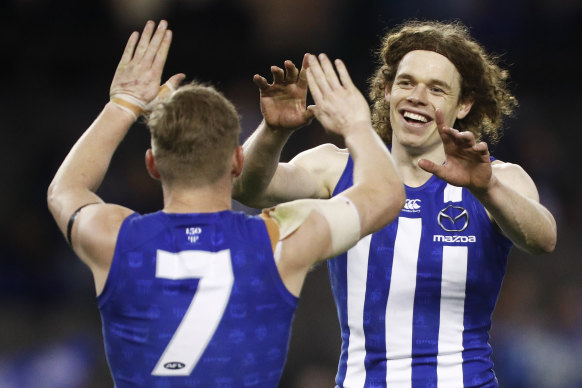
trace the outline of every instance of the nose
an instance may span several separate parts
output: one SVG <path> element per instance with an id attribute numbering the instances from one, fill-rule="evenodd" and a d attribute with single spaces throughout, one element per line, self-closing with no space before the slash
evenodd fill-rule
<path id="1" fill-rule="evenodd" d="M 416 105 L 427 105 L 428 102 L 427 97 L 427 89 L 425 85 L 421 84 L 417 84 L 412 90 L 410 94 L 407 98 L 408 101 Z"/>

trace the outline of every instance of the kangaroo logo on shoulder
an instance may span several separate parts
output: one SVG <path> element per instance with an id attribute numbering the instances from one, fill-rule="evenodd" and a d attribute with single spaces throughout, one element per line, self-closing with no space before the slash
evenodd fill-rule
<path id="1" fill-rule="evenodd" d="M 469 223 L 469 215 L 466 209 L 459 206 L 450 205 L 445 208 L 441 210 L 438 214 L 437 218 L 439 226 L 444 230 L 448 232 L 459 232 L 463 231 L 468 227 Z"/>

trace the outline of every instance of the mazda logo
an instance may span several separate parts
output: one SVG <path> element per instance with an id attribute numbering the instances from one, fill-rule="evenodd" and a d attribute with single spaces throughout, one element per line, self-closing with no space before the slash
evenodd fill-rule
<path id="1" fill-rule="evenodd" d="M 448 232 L 459 232 L 463 231 L 468 227 L 469 221 L 469 216 L 467 210 L 459 206 L 450 205 L 438 212 L 438 217 L 437 217 L 439 226 L 444 230 Z"/>

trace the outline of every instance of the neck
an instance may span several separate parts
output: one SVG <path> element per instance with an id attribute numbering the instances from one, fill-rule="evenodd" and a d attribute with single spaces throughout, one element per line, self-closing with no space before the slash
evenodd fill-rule
<path id="1" fill-rule="evenodd" d="M 429 149 L 422 149 L 412 146 L 406 146 L 398 143 L 393 136 L 393 140 L 391 153 L 400 172 L 403 179 L 403 183 L 407 186 L 412 187 L 418 187 L 424 184 L 433 175 L 419 167 L 417 162 L 421 159 L 427 159 L 439 164 L 444 163 L 446 159 L 443 144 L 439 143 Z"/>
<path id="2" fill-rule="evenodd" d="M 164 206 L 163 211 L 169 213 L 211 213 L 231 209 L 232 178 L 228 177 L 213 183 L 201 186 L 180 186 L 174 185 L 170 188 L 163 184 Z"/>

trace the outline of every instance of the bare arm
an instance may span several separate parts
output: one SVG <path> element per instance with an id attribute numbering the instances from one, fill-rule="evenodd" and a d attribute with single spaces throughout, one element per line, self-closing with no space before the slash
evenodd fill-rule
<path id="1" fill-rule="evenodd" d="M 249 206 L 260 208 L 270 207 L 280 203 L 303 198 L 329 198 L 338 179 L 347 161 L 347 152 L 331 144 L 325 144 L 300 153 L 287 163 L 279 163 L 280 154 L 286 140 L 279 139 L 279 134 L 269 129 L 262 123 L 252 136 L 243 144 L 245 160 L 242 174 L 235 180 L 233 194 L 235 199 Z"/>
<path id="2" fill-rule="evenodd" d="M 537 188 L 527 173 L 520 167 L 513 164 L 497 162 L 491 163 L 487 144 L 483 142 L 477 143 L 471 132 L 460 132 L 443 124 L 442 113 L 437 112 L 437 125 L 443 141 L 447 158 L 445 165 L 440 166 L 427 160 L 418 161 L 421 167 L 453 185 L 467 187 L 484 206 L 494 221 L 508 238 L 517 246 L 530 253 L 548 253 L 554 250 L 557 238 L 556 222 L 550 212 L 540 203 Z"/>
<path id="3" fill-rule="evenodd" d="M 136 118 L 137 105 L 128 104 L 131 109 L 110 101 L 92 124 L 75 144 L 61 165 L 49 187 L 47 198 L 48 206 L 58 226 L 65 236 L 70 222 L 72 246 L 76 253 L 93 271 L 98 292 L 103 285 L 110 266 L 118 231 L 122 222 L 132 211 L 121 206 L 105 204 L 95 193 L 99 187 L 108 169 L 113 154 Z M 166 59 L 172 36 L 171 31 L 167 30 L 167 23 L 163 20 L 154 32 L 155 24 L 151 21 L 146 24 L 140 40 L 138 32 L 134 32 L 129 39 L 111 85 L 110 92 L 112 101 L 123 97 L 144 106 L 155 98 L 159 89 L 161 75 Z M 71 221 L 71 217 L 81 206 L 92 204 L 86 207 Z M 177 84 L 184 75 L 173 76 L 171 81 Z"/>
<path id="4" fill-rule="evenodd" d="M 257 74 L 252 79 L 259 88 L 261 109 L 264 119 L 255 132 L 243 144 L 245 163 L 242 173 L 235 181 L 233 189 L 233 197 L 244 204 L 255 207 L 268 207 L 282 202 L 300 198 L 326 198 L 331 195 L 328 181 L 332 181 L 334 176 L 339 177 L 343 168 L 341 155 L 338 155 L 338 165 L 324 166 L 319 162 L 320 158 L 334 158 L 333 154 L 338 151 L 332 144 L 319 148 L 314 152 L 309 151 L 299 155 L 288 163 L 279 163 L 281 152 L 286 142 L 294 131 L 310 123 L 313 117 L 313 112 L 306 109 L 308 53 L 303 60 L 301 71 L 290 61 L 285 61 L 285 70 L 272 65 L 273 84 L 269 84 L 265 78 Z"/>
<path id="5" fill-rule="evenodd" d="M 319 63 L 315 57 L 310 57 L 310 68 L 308 73 L 309 87 L 317 105 L 308 107 L 327 130 L 342 135 L 354 162 L 354 185 L 340 195 L 350 201 L 353 205 L 338 203 L 341 199 L 319 200 L 315 208 L 293 234 L 281 241 L 278 268 L 287 287 L 297 295 L 300 290 L 306 273 L 315 262 L 339 254 L 338 245 L 342 245 L 341 252 L 356 244 L 358 239 L 381 228 L 396 218 L 404 204 L 405 196 L 404 186 L 386 147 L 371 126 L 370 112 L 366 100 L 353 84 L 343 63 L 339 60 L 335 63 L 339 76 L 339 80 L 331 63 L 325 55 L 320 55 Z M 350 235 L 353 230 L 358 232 L 354 239 L 347 244 L 336 244 L 338 236 Z M 331 224 L 329 220 L 333 218 L 339 221 Z M 350 209 L 352 205 L 356 208 L 353 214 Z M 330 210 L 341 214 L 329 214 Z"/>
<path id="6" fill-rule="evenodd" d="M 472 192 L 485 207 L 493 219 L 507 237 L 517 246 L 529 253 L 536 254 L 553 252 L 557 239 L 557 226 L 554 218 L 547 208 L 540 203 L 537 189 L 534 183 L 527 173 L 519 165 L 499 162 L 492 165 L 492 178 L 487 190 Z"/>
<path id="7" fill-rule="evenodd" d="M 360 216 L 361 236 L 367 235 L 383 227 L 397 216 L 404 205 L 405 193 L 402 180 L 385 145 L 372 127 L 368 103 L 353 83 L 343 62 L 339 60 L 335 60 L 339 80 L 328 57 L 321 53 L 319 57 L 320 67 L 314 55 L 310 57 L 310 69 L 308 73 L 309 86 L 316 104 L 309 107 L 327 130 L 342 135 L 354 162 L 353 186 L 341 194 L 354 202 Z"/>

